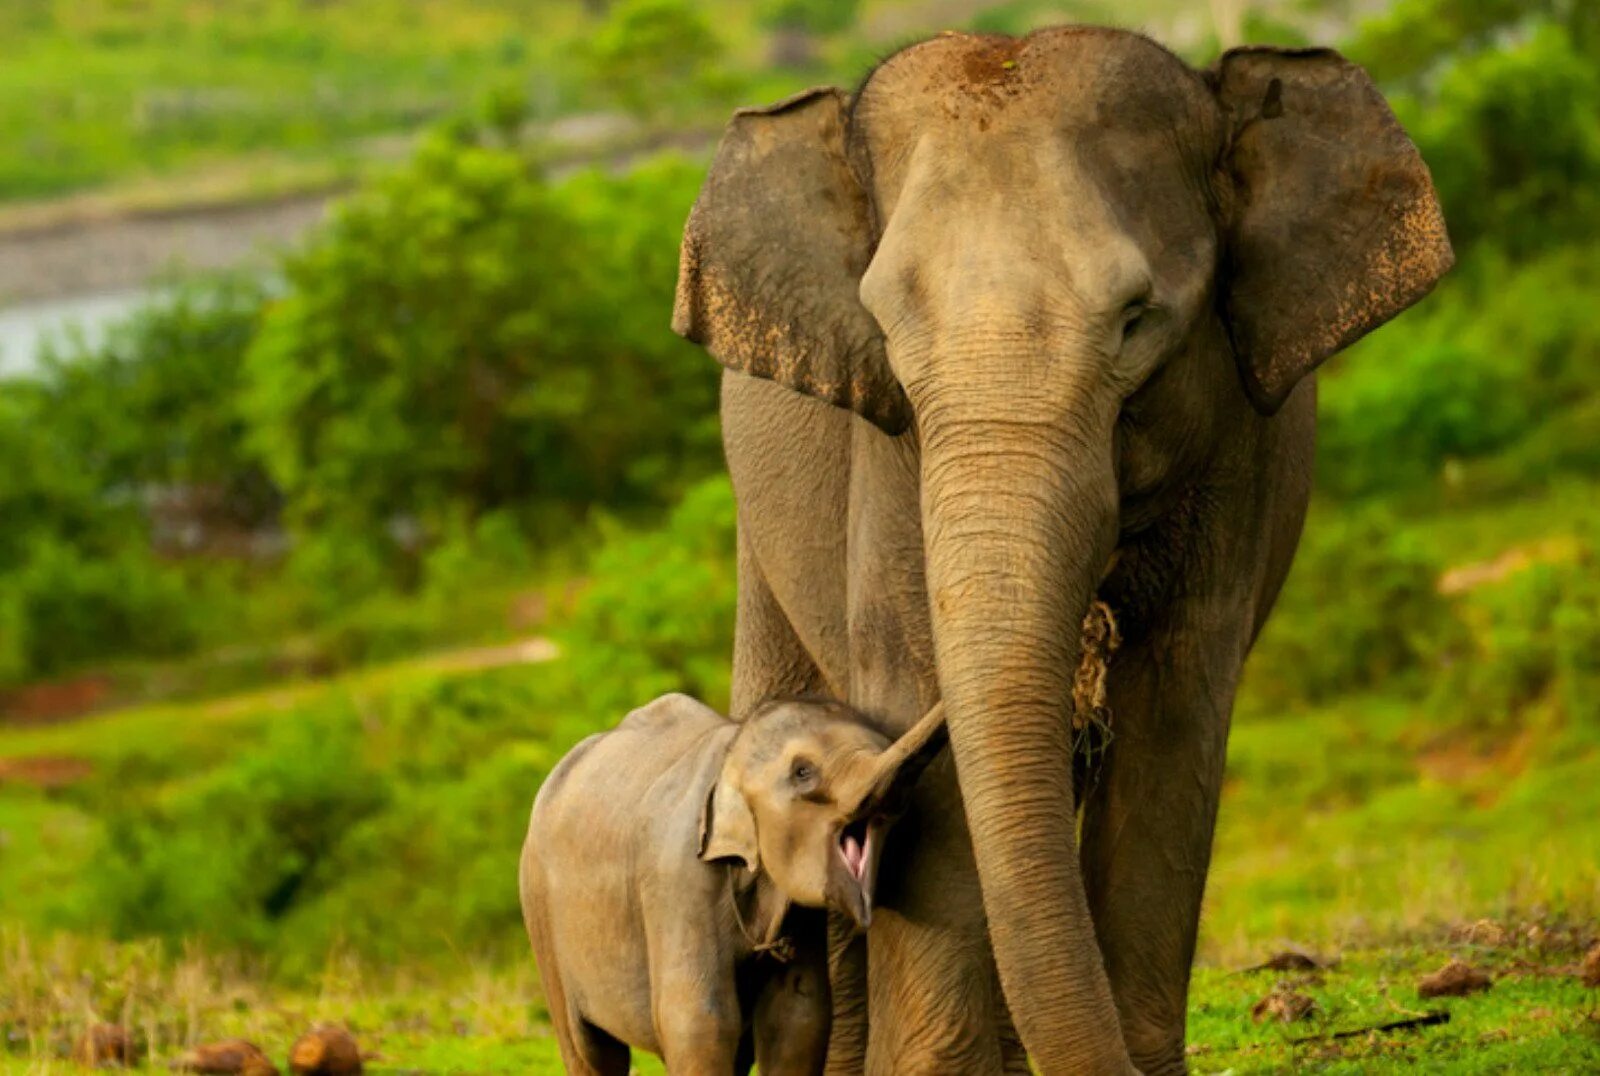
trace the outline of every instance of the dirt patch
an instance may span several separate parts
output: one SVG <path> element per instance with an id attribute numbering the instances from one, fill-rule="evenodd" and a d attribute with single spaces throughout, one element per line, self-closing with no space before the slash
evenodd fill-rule
<path id="1" fill-rule="evenodd" d="M 1315 999 L 1280 984 L 1274 991 L 1257 1001 L 1251 1008 L 1251 1019 L 1258 1023 L 1268 1020 L 1284 1023 L 1294 1023 L 1309 1018 L 1316 1009 Z"/>
<path id="2" fill-rule="evenodd" d="M 174 263 L 200 271 L 242 267 L 265 268 L 271 261 L 264 251 L 296 241 L 323 219 L 329 199 L 325 192 L 260 203 L 180 209 L 170 212 L 84 222 L 0 235 L 0 304 L 9 305 L 75 296 L 99 294 L 146 286 Z"/>
<path id="3" fill-rule="evenodd" d="M 968 90 L 980 90 L 1003 83 L 1012 77 L 1017 67 L 1017 58 L 1021 51 L 1023 42 L 1005 37 L 986 40 L 981 46 L 970 50 L 962 57 L 962 74 Z"/>
<path id="4" fill-rule="evenodd" d="M 1579 967 L 1579 977 L 1586 987 L 1600 989 L 1600 942 L 1597 942 L 1586 954 Z"/>
<path id="5" fill-rule="evenodd" d="M 1555 538 L 1523 546 L 1510 548 L 1490 560 L 1457 566 L 1444 572 L 1437 581 L 1436 588 L 1441 595 L 1452 596 L 1467 593 L 1486 585 L 1498 583 L 1536 564 L 1545 563 L 1558 563 L 1570 560 L 1577 554 L 1577 547 L 1571 538 Z"/>
<path id="6" fill-rule="evenodd" d="M 1258 964 L 1242 969 L 1240 973 L 1263 971 L 1292 972 L 1305 972 L 1322 970 L 1334 966 L 1338 961 L 1318 957 L 1299 949 L 1288 949 L 1279 952 Z"/>
<path id="7" fill-rule="evenodd" d="M 1527 768 L 1537 738 L 1535 730 L 1528 728 L 1507 740 L 1494 743 L 1474 743 L 1457 739 L 1443 740 L 1421 752 L 1416 757 L 1417 768 L 1423 777 L 1450 786 L 1476 786 L 1472 801 L 1479 807 L 1491 807 L 1514 779 Z"/>
<path id="8" fill-rule="evenodd" d="M 0 695 L 0 721 L 21 725 L 48 724 L 84 715 L 109 704 L 113 686 L 111 677 L 101 674 L 78 677 L 70 680 L 32 684 Z"/>
<path id="9" fill-rule="evenodd" d="M 62 788 L 86 779 L 93 773 L 93 765 L 86 760 L 69 756 L 35 756 L 0 759 L 0 784 L 10 782 L 47 790 Z"/>
<path id="10" fill-rule="evenodd" d="M 1460 997 L 1489 990 L 1494 982 L 1488 974 L 1459 960 L 1452 960 L 1437 971 L 1422 978 L 1417 985 L 1418 995 L 1423 998 L 1448 997 Z"/>
<path id="11" fill-rule="evenodd" d="M 449 652 L 423 659 L 418 665 L 431 670 L 452 672 L 481 670 L 521 664 L 537 664 L 553 660 L 560 655 L 560 648 L 552 641 L 543 637 L 533 637 L 500 646 L 472 648 Z"/>

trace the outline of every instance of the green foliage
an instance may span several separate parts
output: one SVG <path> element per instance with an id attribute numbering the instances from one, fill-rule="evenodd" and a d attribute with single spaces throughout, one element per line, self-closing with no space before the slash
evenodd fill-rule
<path id="1" fill-rule="evenodd" d="M 53 675 L 95 657 L 168 657 L 188 649 L 200 638 L 204 625 L 182 574 L 161 564 L 145 550 L 131 548 L 88 554 L 66 543 L 41 541 L 31 546 L 21 567 L 0 579 L 0 627 L 16 634 L 2 645 L 10 650 L 10 671 L 15 679 Z M 5 673 L 6 653 L 0 649 L 0 673 Z"/>
<path id="2" fill-rule="evenodd" d="M 420 5 L 407 0 L 342 0 L 330 4 L 295 0 L 37 0 L 0 3 L 0 41 L 6 42 L 6 63 L 0 67 L 0 129 L 8 133 L 0 154 L 0 200 L 37 197 L 121 179 L 180 173 L 242 156 L 308 169 L 322 182 L 352 166 L 365 138 L 418 128 L 463 106 L 486 80 L 514 80 L 526 86 L 544 110 L 571 105 L 577 89 L 563 51 L 582 14 L 537 0 L 440 0 Z"/>
<path id="3" fill-rule="evenodd" d="M 715 70 L 726 49 L 698 4 L 689 0 L 617 0 L 585 46 L 583 56 L 590 83 L 629 112 L 648 120 L 658 120 L 693 108 L 715 98 L 726 87 L 719 86 Z"/>
<path id="4" fill-rule="evenodd" d="M 1350 509 L 1325 507 L 1315 515 L 1299 550 L 1289 582 L 1250 660 L 1249 683 L 1254 698 L 1270 703 L 1321 702 L 1383 684 L 1395 687 L 1415 677 L 1457 630 L 1448 604 L 1435 590 L 1440 567 L 1424 541 L 1402 528 L 1394 515 L 1380 508 Z"/>
<path id="5" fill-rule="evenodd" d="M 563 638 L 571 649 L 570 662 L 575 676 L 599 705 L 621 713 L 667 691 L 681 691 L 721 707 L 727 703 L 736 582 L 734 555 L 735 508 L 730 484 L 719 476 L 691 490 L 659 531 L 635 534 L 610 526 L 608 540 L 591 562 L 589 580 Z"/>
<path id="6" fill-rule="evenodd" d="M 331 860 L 351 827 L 383 806 L 387 792 L 376 773 L 360 757 L 359 716 L 346 705 L 319 714 L 317 721 L 287 720 L 274 725 L 265 743 L 233 764 L 165 797 L 154 797 L 110 813 L 105 847 L 91 866 L 92 913 L 117 936 L 158 934 L 176 938 L 195 936 L 230 945 L 258 947 L 273 938 L 282 918 L 330 883 Z"/>
<path id="7" fill-rule="evenodd" d="M 1600 259 L 1584 248 L 1560 248 L 1519 267 L 1486 251 L 1446 283 L 1425 305 L 1336 359 L 1320 388 L 1318 488 L 1345 498 L 1420 489 L 1438 481 L 1449 462 L 1483 457 L 1549 431 L 1559 415 L 1580 412 L 1600 394 L 1600 324 L 1592 315 L 1590 298 L 1600 286 Z M 1550 477 L 1536 468 L 1521 475 L 1524 482 Z M 1546 472 L 1562 466 L 1558 454 L 1540 465 Z M 1585 466 L 1582 454 L 1568 457 L 1580 472 Z"/>
<path id="8" fill-rule="evenodd" d="M 84 804 L 107 820 L 103 840 L 85 862 L 83 887 L 50 899 L 54 915 L 121 936 L 198 937 L 264 954 L 278 971 L 293 978 L 313 973 L 329 950 L 342 946 L 371 959 L 434 959 L 462 949 L 501 952 L 521 944 L 516 888 L 508 882 L 537 782 L 567 747 L 664 691 L 685 690 L 725 706 L 734 605 L 733 502 L 728 482 L 718 477 L 692 488 L 659 532 L 632 532 L 613 524 L 592 559 L 590 580 L 560 635 L 564 654 L 557 665 L 511 667 L 478 674 L 413 676 L 365 693 L 326 690 L 231 735 L 215 768 L 194 777 L 168 749 L 149 759 L 147 735 L 125 749 Z M 418 885 L 418 878 L 444 878 L 449 886 Z M 385 605 L 403 625 L 403 602 Z M 501 525 L 485 522 L 485 540 Z"/>
<path id="9" fill-rule="evenodd" d="M 225 280 L 182 288 L 135 315 L 92 347 L 79 339 L 43 356 L 40 379 L 9 386 L 0 410 L 0 534 L 0 682 L 57 673 L 92 658 L 171 655 L 194 645 L 217 610 L 204 605 L 214 592 L 183 567 L 162 562 L 152 552 L 150 506 L 165 493 L 181 489 L 206 508 L 206 523 L 215 529 L 260 527 L 276 513 L 276 493 L 245 443 L 245 427 L 238 409 L 242 356 L 254 328 L 262 293 L 253 283 Z"/>
<path id="10" fill-rule="evenodd" d="M 759 17 L 764 24 L 775 29 L 794 30 L 819 36 L 835 34 L 847 29 L 856 21 L 861 0 L 764 0 Z"/>
<path id="11" fill-rule="evenodd" d="M 1501 585 L 1484 587 L 1468 596 L 1462 616 L 1469 628 L 1468 639 L 1445 662 L 1428 706 L 1438 719 L 1451 725 L 1502 729 L 1528 723 L 1527 709 L 1544 697 L 1558 701 L 1563 719 L 1586 729 L 1590 738 L 1600 731 L 1600 580 L 1595 547 L 1585 543 L 1563 562 L 1535 564 L 1515 573 Z"/>
<path id="12" fill-rule="evenodd" d="M 1529 27 L 1550 21 L 1561 26 L 1585 49 L 1600 45 L 1600 17 L 1586 0 L 1399 0 L 1363 22 L 1348 51 L 1382 81 L 1419 80 L 1444 62 L 1501 48 L 1507 39 L 1524 35 Z"/>
<path id="13" fill-rule="evenodd" d="M 104 494 L 133 494 L 180 487 L 207 493 L 227 520 L 245 528 L 269 521 L 277 511 L 277 494 L 247 442 L 247 426 L 241 407 L 244 356 L 253 338 L 266 295 L 261 285 L 248 277 L 224 277 L 180 287 L 112 327 L 106 340 L 93 346 L 72 339 L 64 348 L 47 347 L 39 359 L 47 392 L 44 417 L 60 452 L 94 475 Z"/>
<path id="14" fill-rule="evenodd" d="M 289 292 L 270 311 L 249 358 L 249 407 L 257 441 L 286 497 L 297 530 L 315 537 L 303 556 L 328 568 L 311 576 L 330 584 L 346 574 L 363 588 L 374 581 L 367 565 L 410 555 L 484 512 L 513 513 L 527 534 L 557 536 L 596 504 L 622 508 L 655 503 L 714 460 L 715 372 L 667 329 L 675 271 L 676 234 L 695 192 L 697 174 L 686 165 L 663 161 L 616 180 L 591 173 L 551 188 L 512 150 L 438 138 L 430 139 L 411 165 L 346 202 L 320 240 L 288 262 Z"/>
<path id="15" fill-rule="evenodd" d="M 1600 16 L 1595 5 L 1571 0 L 1404 0 L 1382 17 L 1367 24 L 1352 45 L 1352 55 L 1390 86 L 1394 105 L 1430 165 L 1458 252 L 1484 242 L 1519 258 L 1600 231 L 1600 43 Z"/>

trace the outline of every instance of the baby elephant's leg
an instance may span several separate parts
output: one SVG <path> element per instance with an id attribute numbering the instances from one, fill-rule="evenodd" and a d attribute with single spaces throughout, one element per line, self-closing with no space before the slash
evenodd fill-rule
<path id="1" fill-rule="evenodd" d="M 762 1076 L 818 1076 L 825 1071 L 832 1011 L 825 938 L 819 937 L 817 945 L 800 947 L 794 960 L 775 969 L 765 982 L 756 1000 L 753 1024 L 757 1067 Z"/>
<path id="2" fill-rule="evenodd" d="M 559 1036 L 563 1059 L 569 1073 L 579 1076 L 626 1076 L 631 1070 L 631 1053 L 628 1047 L 603 1031 L 590 1025 L 574 1014 L 568 1025 L 570 1036 Z"/>
<path id="3" fill-rule="evenodd" d="M 742 1029 L 742 1020 L 735 986 L 731 972 L 724 976 L 708 976 L 699 969 L 683 969 L 661 976 L 655 983 L 655 1020 L 666 1070 L 673 1076 L 719 1076 L 736 1072 Z"/>

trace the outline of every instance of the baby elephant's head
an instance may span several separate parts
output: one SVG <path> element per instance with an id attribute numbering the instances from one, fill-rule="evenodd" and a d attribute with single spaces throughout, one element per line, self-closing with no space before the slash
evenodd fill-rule
<path id="1" fill-rule="evenodd" d="M 741 861 L 750 872 L 765 872 L 786 898 L 802 906 L 834 908 L 848 915 L 861 930 L 870 922 L 877 868 L 886 830 L 905 805 L 909 788 L 947 741 L 941 706 L 937 706 L 899 740 L 892 744 L 846 705 L 827 701 L 781 700 L 763 704 L 745 719 L 733 740 L 720 775 L 707 800 L 701 826 L 701 859 Z"/>

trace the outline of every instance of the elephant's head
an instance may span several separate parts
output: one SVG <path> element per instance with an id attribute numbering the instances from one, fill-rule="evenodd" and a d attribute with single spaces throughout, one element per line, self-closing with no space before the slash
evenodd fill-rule
<path id="1" fill-rule="evenodd" d="M 777 700 L 757 708 L 743 721 L 730 746 L 719 777 L 707 797 L 701 823 L 701 859 L 736 861 L 753 874 L 766 874 L 784 898 L 804 907 L 834 907 L 864 929 L 870 922 L 877 867 L 887 829 L 904 808 L 908 790 L 946 741 L 942 707 L 935 706 L 914 728 L 892 744 L 846 706 L 827 701 Z"/>
<path id="2" fill-rule="evenodd" d="M 940 685 L 1003 988 L 1027 1048 L 1044 1072 L 1103 1071 L 1127 1065 L 1077 866 L 1067 710 L 1081 621 L 1120 535 L 1139 527 L 1179 474 L 1252 410 L 1271 416 L 1318 363 L 1424 296 L 1453 260 L 1427 169 L 1367 75 L 1330 50 L 1237 49 L 1198 73 L 1146 38 L 1120 31 L 1062 27 L 1021 38 L 949 34 L 909 48 L 878 66 L 855 96 L 819 89 L 732 120 L 686 230 L 674 327 L 730 367 L 850 409 L 889 434 L 919 437 L 927 584 Z"/>

